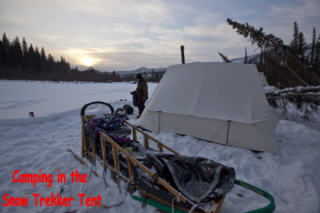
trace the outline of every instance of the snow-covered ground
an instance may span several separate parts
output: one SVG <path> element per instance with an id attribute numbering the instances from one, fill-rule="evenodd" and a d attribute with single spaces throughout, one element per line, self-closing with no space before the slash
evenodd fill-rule
<path id="1" fill-rule="evenodd" d="M 81 146 L 81 130 L 80 109 L 83 104 L 92 101 L 99 100 L 111 103 L 115 108 L 131 102 L 131 96 L 129 92 L 135 89 L 136 85 L 127 83 L 114 83 L 110 84 L 94 83 L 65 83 L 14 81 L 0 81 L 0 191 L 0 212 L 66 212 L 70 211 L 83 212 L 156 212 L 157 210 L 149 206 L 142 208 L 139 202 L 132 200 L 130 196 L 125 196 L 123 182 L 121 193 L 107 172 L 108 187 L 105 188 L 102 178 L 97 178 L 92 174 L 91 169 L 80 164 L 66 149 L 70 149 L 80 156 Z M 197 154 L 235 168 L 237 179 L 243 180 L 266 190 L 274 196 L 277 207 L 276 212 L 320 212 L 320 168 L 318 164 L 320 160 L 320 132 L 301 121 L 297 123 L 289 120 L 279 120 L 276 131 L 277 139 L 280 145 L 280 155 L 275 155 L 268 153 L 254 153 L 247 150 L 214 144 L 209 144 Z M 76 169 L 81 173 L 88 173 L 88 183 L 71 183 L 71 179 L 67 176 L 67 182 L 62 184 L 53 181 L 52 187 L 48 187 L 44 184 L 38 184 L 34 187 L 30 184 L 12 182 L 12 173 L 17 169 L 21 173 L 41 173 L 53 174 L 55 179 L 58 170 L 68 175 Z M 233 212 L 242 212 L 268 204 L 266 200 L 252 193 L 235 186 L 233 190 L 228 194 L 221 210 L 222 213 Z M 150 133 L 154 136 L 182 154 L 189 155 L 195 154 L 206 142 L 192 137 L 163 133 L 158 134 Z M 67 197 L 73 196 L 75 200 L 70 207 L 38 207 L 34 205 L 33 193 L 39 193 L 43 196 L 50 196 L 52 192 Z M 76 194 L 85 193 L 89 196 L 102 195 L 102 204 L 108 206 L 125 199 L 122 205 L 106 209 L 99 207 L 92 208 L 80 206 L 80 200 Z M 2 207 L 4 193 L 16 197 L 29 197 L 29 207 Z M 101 166 L 97 165 L 93 168 L 101 176 L 103 172 Z M 149 84 L 150 96 L 157 84 Z M 36 118 L 29 118 L 29 112 L 34 112 Z"/>

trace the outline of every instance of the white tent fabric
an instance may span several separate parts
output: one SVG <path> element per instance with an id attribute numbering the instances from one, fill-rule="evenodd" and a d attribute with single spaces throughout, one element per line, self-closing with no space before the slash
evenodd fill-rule
<path id="1" fill-rule="evenodd" d="M 265 73 L 259 72 L 258 72 L 260 79 L 261 83 L 263 87 L 268 86 L 268 84 L 266 80 L 266 78 L 264 74 Z"/>
<path id="2" fill-rule="evenodd" d="M 196 63 L 177 65 L 169 67 L 153 94 L 142 115 L 138 122 L 138 126 L 157 132 L 173 132 L 181 134 L 188 135 L 222 144 L 256 150 L 277 153 L 279 149 L 275 139 L 275 129 L 276 121 L 271 112 L 262 88 L 259 76 L 257 71 L 255 65 L 246 64 L 216 63 L 209 62 L 207 63 Z"/>

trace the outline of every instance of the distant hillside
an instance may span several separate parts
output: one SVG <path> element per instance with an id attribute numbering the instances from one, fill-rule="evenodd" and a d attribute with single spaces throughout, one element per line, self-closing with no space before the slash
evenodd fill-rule
<path id="1" fill-rule="evenodd" d="M 135 70 L 129 71 L 117 71 L 117 74 L 121 76 L 119 77 L 133 77 L 139 73 L 142 74 L 146 73 L 148 76 L 152 74 L 152 72 L 165 72 L 167 68 L 153 68 L 141 67 Z"/>
<path id="2" fill-rule="evenodd" d="M 256 54 L 247 56 L 248 60 L 248 62 L 252 62 L 253 63 L 258 62 L 260 57 L 260 53 Z M 232 64 L 233 63 L 244 63 L 244 57 L 237 57 L 239 58 L 235 58 L 230 60 Z"/>
<path id="3" fill-rule="evenodd" d="M 260 57 L 260 53 L 256 53 L 258 54 L 255 54 L 247 56 L 248 62 L 250 63 L 254 63 L 259 62 Z M 231 63 L 243 63 L 244 61 L 244 57 L 237 57 L 239 58 L 230 59 Z M 312 44 L 311 43 L 307 45 L 306 46 L 305 55 L 307 58 L 310 53 L 312 48 Z"/>

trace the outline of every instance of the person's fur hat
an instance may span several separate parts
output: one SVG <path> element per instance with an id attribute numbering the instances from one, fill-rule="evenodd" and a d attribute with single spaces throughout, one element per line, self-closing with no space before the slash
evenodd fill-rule
<path id="1" fill-rule="evenodd" d="M 142 75 L 140 73 L 136 75 L 136 79 L 142 79 Z"/>

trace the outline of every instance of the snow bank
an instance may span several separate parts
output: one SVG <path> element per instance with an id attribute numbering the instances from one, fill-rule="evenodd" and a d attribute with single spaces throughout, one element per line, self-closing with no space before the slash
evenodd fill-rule
<path id="1" fill-rule="evenodd" d="M 151 207 L 142 208 L 140 203 L 131 199 L 130 196 L 124 196 L 125 183 L 123 181 L 121 193 L 108 172 L 106 179 L 109 187 L 104 186 L 103 180 L 94 176 L 89 168 L 82 166 L 66 149 L 70 149 L 80 156 L 81 150 L 81 131 L 80 108 L 86 102 L 92 100 L 101 100 L 110 102 L 115 108 L 129 102 L 120 101 L 121 97 L 130 100 L 129 91 L 134 89 L 135 85 L 123 83 L 103 84 L 90 84 L 34 82 L 0 81 L 0 118 L 0 148 L 1 152 L 0 159 L 1 164 L 0 177 L 0 200 L 6 192 L 12 196 L 29 196 L 33 203 L 32 194 L 37 192 L 44 196 L 49 196 L 51 192 L 60 193 L 64 196 L 73 196 L 77 198 L 71 207 L 61 207 L 57 208 L 47 207 L 36 207 L 31 202 L 27 208 L 11 208 L 0 206 L 0 212 L 63 212 L 76 210 L 82 212 L 157 212 L 157 210 Z M 151 134 L 175 150 L 183 154 L 192 156 L 200 150 L 197 156 L 202 156 L 235 168 L 237 178 L 243 180 L 266 190 L 274 196 L 277 207 L 276 212 L 308 212 L 313 213 L 320 212 L 320 168 L 318 164 L 320 160 L 320 132 L 303 123 L 281 120 L 278 124 L 276 131 L 277 139 L 280 144 L 281 155 L 275 155 L 268 153 L 254 153 L 247 150 L 210 143 L 187 136 L 182 136 L 175 134 Z M 70 179 L 64 184 L 54 184 L 51 188 L 39 183 L 34 189 L 31 184 L 11 183 L 12 172 L 17 169 L 22 173 L 37 173 L 41 168 L 42 172 L 56 174 L 58 169 L 62 173 L 68 174 L 77 168 L 80 173 L 88 174 L 88 183 L 71 184 Z M 222 208 L 221 213 L 247 211 L 267 204 L 267 200 L 236 186 L 227 196 Z M 80 201 L 77 197 L 77 193 L 86 193 L 91 196 L 101 195 L 103 205 L 112 205 L 125 199 L 122 205 L 108 209 L 80 207 Z M 31 108 L 35 113 L 37 118 L 25 118 Z M 99 164 L 93 167 L 101 177 L 103 171 Z M 70 102 L 63 101 L 66 94 L 70 94 Z M 150 84 L 149 92 L 153 91 L 155 84 Z M 42 109 L 43 106 L 48 106 L 52 104 L 51 108 Z M 5 105 L 9 101 L 17 104 Z M 44 100 L 42 101 L 28 102 L 31 100 Z M 52 101 L 48 93 L 53 97 Z M 4 112 L 10 113 L 11 117 Z"/>

